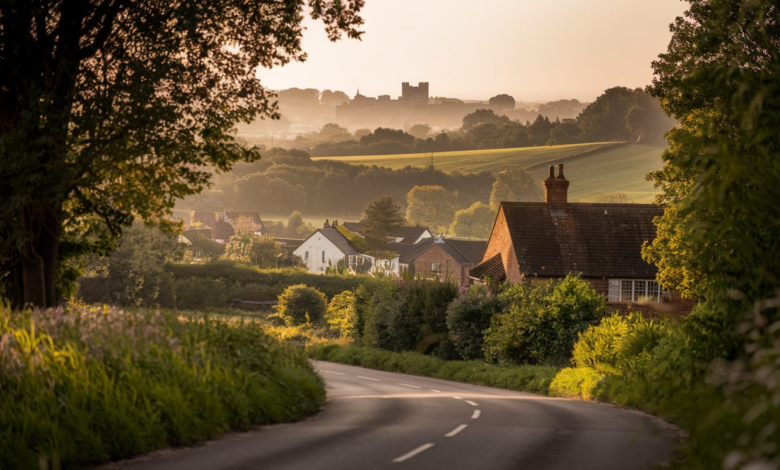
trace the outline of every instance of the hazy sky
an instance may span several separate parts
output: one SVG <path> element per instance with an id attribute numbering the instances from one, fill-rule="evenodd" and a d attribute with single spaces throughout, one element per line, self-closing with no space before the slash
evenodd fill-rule
<path id="1" fill-rule="evenodd" d="M 470 99 L 486 99 L 500 93 L 508 93 L 520 101 L 548 100 L 570 98 L 591 101 L 606 89 L 615 86 L 641 87 L 649 84 L 652 78 L 651 61 L 666 50 L 671 35 L 668 25 L 686 9 L 687 3 L 677 0 L 367 0 L 363 13 L 365 33 L 361 41 L 345 39 L 335 43 L 328 42 L 320 23 L 308 21 L 302 44 L 309 57 L 305 63 L 293 63 L 281 68 L 261 69 L 258 74 L 264 85 L 275 90 L 292 87 L 343 90 L 352 98 L 357 88 L 367 96 L 390 94 L 394 99 L 401 93 L 401 82 L 430 82 L 430 95 Z"/>

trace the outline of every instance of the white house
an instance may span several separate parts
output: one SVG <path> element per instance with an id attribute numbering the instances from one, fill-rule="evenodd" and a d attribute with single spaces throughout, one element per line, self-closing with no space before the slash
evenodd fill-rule
<path id="1" fill-rule="evenodd" d="M 318 230 L 303 242 L 293 253 L 301 258 L 309 271 L 315 273 L 324 273 L 328 266 L 336 268 L 338 261 L 348 262 L 350 258 L 354 260 L 364 256 L 350 245 L 345 237 L 334 228 L 323 228 Z"/>

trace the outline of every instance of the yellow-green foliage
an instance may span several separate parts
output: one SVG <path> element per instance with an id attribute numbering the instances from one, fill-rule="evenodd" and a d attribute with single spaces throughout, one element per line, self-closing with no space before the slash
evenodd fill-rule
<path id="1" fill-rule="evenodd" d="M 347 240 L 350 245 L 356 250 L 361 253 L 364 253 L 372 249 L 371 248 L 367 241 L 363 238 L 355 234 L 343 226 L 339 225 L 336 228 Z"/>
<path id="2" fill-rule="evenodd" d="M 325 294 L 315 288 L 310 287 L 304 284 L 298 284 L 287 287 L 278 299 L 278 303 L 276 307 L 276 315 L 282 318 L 288 326 L 293 326 L 305 324 L 316 325 L 321 324 L 327 310 L 327 300 Z"/>
<path id="3" fill-rule="evenodd" d="M 598 372 L 591 368 L 587 367 L 580 367 L 576 368 L 563 368 L 554 378 L 550 385 L 550 394 L 554 396 L 573 398 L 582 398 L 588 400 L 592 399 L 596 397 L 596 388 L 601 378 Z"/>
<path id="4" fill-rule="evenodd" d="M 328 325 L 331 329 L 337 330 L 342 338 L 353 338 L 356 332 L 357 314 L 355 308 L 355 295 L 353 291 L 345 291 L 333 297 L 329 303 L 325 317 Z"/>
<path id="5" fill-rule="evenodd" d="M 667 327 L 652 320 L 646 320 L 638 313 L 622 316 L 616 313 L 611 316 L 603 319 L 601 323 L 580 334 L 579 339 L 575 345 L 573 353 L 573 362 L 579 367 L 587 367 L 592 368 L 603 375 L 615 375 L 629 372 L 632 365 L 639 359 L 642 354 L 651 350 L 665 337 L 669 335 L 669 331 Z"/>
<path id="6" fill-rule="evenodd" d="M 0 307 L 0 468 L 6 469 L 74 468 L 132 456 L 166 446 L 190 445 L 227 431 L 248 429 L 251 425 L 296 420 L 319 409 L 325 401 L 322 382 L 299 351 L 268 337 L 256 322 L 219 321 L 203 316 L 178 316 L 172 312 L 124 311 L 113 309 L 81 309 L 14 312 Z"/>

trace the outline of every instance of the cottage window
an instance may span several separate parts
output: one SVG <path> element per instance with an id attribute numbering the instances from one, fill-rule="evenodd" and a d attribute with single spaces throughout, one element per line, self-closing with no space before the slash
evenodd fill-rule
<path id="1" fill-rule="evenodd" d="M 652 280 L 631 280 L 609 279 L 609 296 L 608 300 L 611 302 L 629 302 L 652 301 L 657 302 L 661 300 L 661 296 L 667 292 L 662 291 L 658 283 Z"/>
<path id="2" fill-rule="evenodd" d="M 436 273 L 441 272 L 441 263 L 431 263 L 431 272 L 435 272 Z"/>
<path id="3" fill-rule="evenodd" d="M 304 257 L 304 261 L 308 261 L 309 257 L 309 251 L 305 251 Z"/>
<path id="4" fill-rule="evenodd" d="M 322 254 L 322 261 L 324 264 L 325 260 L 325 252 L 323 249 Z"/>

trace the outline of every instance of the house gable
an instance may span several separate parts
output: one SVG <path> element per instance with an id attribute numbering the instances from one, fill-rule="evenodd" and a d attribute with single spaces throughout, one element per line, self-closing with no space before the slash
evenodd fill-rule
<path id="1" fill-rule="evenodd" d="M 336 229 L 331 228 L 318 229 L 317 231 L 301 243 L 301 245 L 292 252 L 301 258 L 309 271 L 315 273 L 324 273 L 327 267 L 336 267 L 338 261 L 342 260 L 346 261 L 346 256 L 359 254 Z"/>

